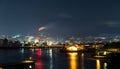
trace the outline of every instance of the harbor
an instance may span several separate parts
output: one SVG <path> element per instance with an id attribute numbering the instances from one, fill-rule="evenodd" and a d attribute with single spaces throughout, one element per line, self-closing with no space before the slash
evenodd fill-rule
<path id="1" fill-rule="evenodd" d="M 23 69 L 62 69 L 60 68 L 65 69 L 67 68 L 72 69 L 109 69 L 107 65 L 109 64 L 105 59 L 95 58 L 92 57 L 92 54 L 94 53 L 84 52 L 86 53 L 80 52 L 70 52 L 64 53 L 59 51 L 59 48 L 41 48 L 29 49 L 25 48 L 22 48 L 18 49 L 1 49 L 0 52 L 0 62 L 1 60 L 0 64 L 0 68 L 3 69 L 12 69 L 16 68 L 18 69 L 23 67 Z M 13 53 L 14 51 L 14 55 Z M 5 65 L 2 65 L 3 64 Z"/>

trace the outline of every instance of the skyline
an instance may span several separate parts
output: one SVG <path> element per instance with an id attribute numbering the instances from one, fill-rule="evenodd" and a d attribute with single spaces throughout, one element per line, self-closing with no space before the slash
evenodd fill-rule
<path id="1" fill-rule="evenodd" d="M 120 1 L 107 0 L 103 1 L 103 0 L 98 1 L 92 0 L 93 1 L 85 0 L 87 1 L 71 0 L 30 0 L 0 0 L 0 10 L 1 8 L 0 15 L 0 35 L 3 34 L 8 35 L 21 34 L 26 35 L 28 34 L 33 35 L 37 35 L 38 33 L 37 29 L 40 27 L 46 27 L 46 29 L 41 32 L 44 33 L 49 34 L 52 36 L 91 36 L 95 36 L 101 34 L 120 34 L 119 32 L 120 26 L 120 8 L 119 10 L 120 5 Z"/>

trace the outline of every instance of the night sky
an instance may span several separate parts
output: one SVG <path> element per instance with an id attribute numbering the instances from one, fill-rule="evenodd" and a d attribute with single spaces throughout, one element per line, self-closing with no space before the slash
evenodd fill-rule
<path id="1" fill-rule="evenodd" d="M 41 33 L 48 34 L 52 36 L 94 36 L 102 34 L 119 34 L 120 24 L 120 1 L 118 0 L 114 1 L 116 0 L 0 0 L 0 35 L 13 35 L 17 34 L 28 35 L 37 35 L 37 28 L 44 26 L 46 29 L 42 30 Z"/>

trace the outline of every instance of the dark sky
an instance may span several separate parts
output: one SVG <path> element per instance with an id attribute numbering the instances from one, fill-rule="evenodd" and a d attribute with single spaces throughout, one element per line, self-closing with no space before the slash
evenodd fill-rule
<path id="1" fill-rule="evenodd" d="M 43 26 L 47 28 L 41 32 L 47 34 L 54 36 L 77 36 L 93 36 L 101 34 L 110 34 L 119 33 L 120 25 L 120 1 L 118 0 L 114 1 L 116 0 L 0 0 L 0 35 L 4 35 L 2 34 L 8 35 L 21 34 L 25 35 L 29 34 L 32 35 L 36 35 L 37 33 L 37 28 Z"/>

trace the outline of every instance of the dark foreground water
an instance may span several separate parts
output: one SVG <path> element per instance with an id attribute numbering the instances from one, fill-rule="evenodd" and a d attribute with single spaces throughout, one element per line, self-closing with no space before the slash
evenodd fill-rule
<path id="1" fill-rule="evenodd" d="M 108 69 L 106 68 L 107 64 L 104 60 L 95 59 L 91 59 L 91 53 L 61 53 L 60 54 L 59 49 L 54 49 L 56 48 L 52 49 L 26 49 L 22 48 L 24 49 L 0 49 L 0 69 Z M 20 65 L 19 63 L 25 60 L 29 60 L 27 59 L 32 60 L 36 62 L 33 64 L 26 64 Z"/>

